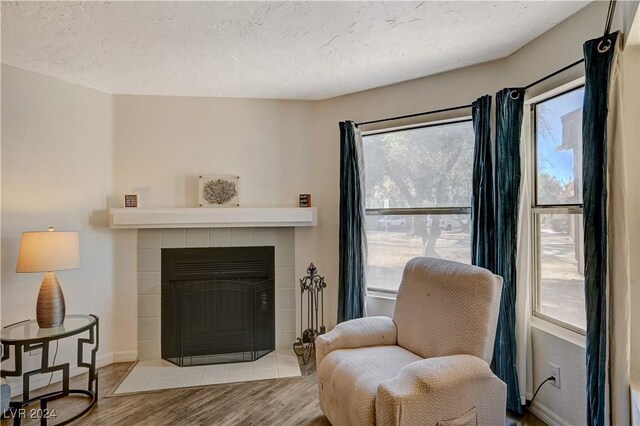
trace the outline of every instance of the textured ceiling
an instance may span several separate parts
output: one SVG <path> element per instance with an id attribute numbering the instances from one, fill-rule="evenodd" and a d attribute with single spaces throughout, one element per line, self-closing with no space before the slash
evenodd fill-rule
<path id="1" fill-rule="evenodd" d="M 585 6 L 589 2 L 525 2 L 179 2 L 26 2 L 2 2 L 2 62 L 14 66 L 111 93 L 130 94 L 300 99 L 322 99 L 412 79 L 506 56 Z"/>

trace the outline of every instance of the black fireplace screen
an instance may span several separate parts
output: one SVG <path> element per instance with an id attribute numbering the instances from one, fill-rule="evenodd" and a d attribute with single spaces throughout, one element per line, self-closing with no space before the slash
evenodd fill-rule
<path id="1" fill-rule="evenodd" d="M 180 366 L 184 366 L 249 361 L 255 360 L 275 349 L 274 247 L 226 247 L 222 248 L 198 248 L 162 249 L 161 332 L 161 342 L 162 358 Z"/>

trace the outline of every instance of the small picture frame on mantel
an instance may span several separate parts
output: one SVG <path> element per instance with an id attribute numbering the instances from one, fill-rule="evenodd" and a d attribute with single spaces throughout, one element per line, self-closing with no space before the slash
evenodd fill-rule
<path id="1" fill-rule="evenodd" d="M 125 194 L 124 197 L 124 207 L 127 208 L 135 208 L 139 207 L 139 198 L 138 194 Z"/>
<path id="2" fill-rule="evenodd" d="M 303 208 L 307 208 L 312 206 L 311 201 L 311 194 L 299 194 L 299 207 Z"/>
<path id="3" fill-rule="evenodd" d="M 200 207 L 239 207 L 240 177 L 233 175 L 199 175 L 199 203 Z"/>

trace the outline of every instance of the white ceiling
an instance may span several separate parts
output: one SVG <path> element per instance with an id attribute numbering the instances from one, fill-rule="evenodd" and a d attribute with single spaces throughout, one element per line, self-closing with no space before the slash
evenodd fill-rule
<path id="1" fill-rule="evenodd" d="M 416 78 L 507 56 L 589 3 L 584 1 L 494 2 L 186 2 L 24 2 L 2 2 L 2 62 L 14 66 L 111 93 L 128 94 L 300 99 L 323 99 Z"/>

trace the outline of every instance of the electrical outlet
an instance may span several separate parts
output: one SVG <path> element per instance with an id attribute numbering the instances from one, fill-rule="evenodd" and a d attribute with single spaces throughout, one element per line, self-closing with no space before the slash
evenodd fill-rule
<path id="1" fill-rule="evenodd" d="M 561 388 L 561 386 L 560 367 L 551 363 L 549 363 L 549 375 L 554 377 L 556 379 L 552 381 L 551 382 L 552 385 L 558 388 Z"/>

